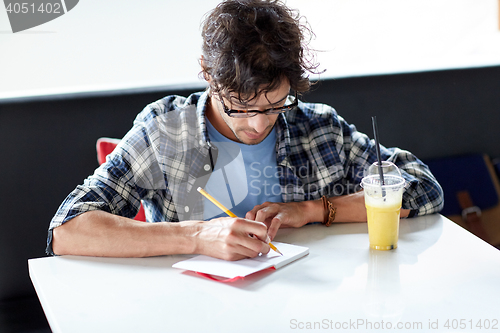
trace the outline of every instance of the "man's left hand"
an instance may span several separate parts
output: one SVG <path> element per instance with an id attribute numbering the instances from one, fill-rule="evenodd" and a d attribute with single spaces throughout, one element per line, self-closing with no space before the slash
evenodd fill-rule
<path id="1" fill-rule="evenodd" d="M 323 208 L 321 200 L 316 200 L 312 201 L 297 202 L 283 203 L 278 203 L 266 202 L 260 205 L 255 206 L 252 210 L 247 213 L 245 217 L 247 219 L 263 222 L 268 226 L 268 235 L 272 241 L 280 227 L 300 227 L 310 222 L 321 221 L 323 220 Z"/>

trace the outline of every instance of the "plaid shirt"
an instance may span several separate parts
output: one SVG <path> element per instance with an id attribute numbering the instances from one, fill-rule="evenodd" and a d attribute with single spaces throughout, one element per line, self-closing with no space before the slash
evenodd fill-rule
<path id="1" fill-rule="evenodd" d="M 142 199 L 148 221 L 180 221 L 190 219 L 203 219 L 203 201 L 195 189 L 206 184 L 215 164 L 217 149 L 209 140 L 205 120 L 205 110 L 208 94 L 199 92 L 186 97 L 169 96 L 149 105 L 137 116 L 133 127 L 101 166 L 66 198 L 50 223 L 47 252 L 51 254 L 52 229 L 82 213 L 93 210 L 103 210 L 110 213 L 132 218 L 137 214 Z M 360 182 L 367 167 L 377 160 L 374 142 L 345 121 L 331 106 L 299 102 L 298 108 L 279 115 L 276 125 L 277 135 L 276 150 L 278 173 L 283 202 L 301 201 L 319 199 L 322 195 L 333 196 L 345 195 L 360 190 Z M 393 162 L 399 167 L 407 183 L 403 197 L 402 208 L 412 210 L 411 216 L 428 214 L 440 211 L 443 205 L 443 191 L 426 165 L 409 152 L 396 148 L 381 147 L 382 158 Z"/>

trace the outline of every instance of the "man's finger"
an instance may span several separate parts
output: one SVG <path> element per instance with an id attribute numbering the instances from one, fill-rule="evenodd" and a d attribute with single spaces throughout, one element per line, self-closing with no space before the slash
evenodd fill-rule
<path id="1" fill-rule="evenodd" d="M 238 247 L 240 252 L 238 252 L 245 255 L 248 257 L 255 257 L 262 253 L 268 253 L 270 249 L 268 242 L 263 241 L 253 234 L 252 237 L 247 237 L 242 240 Z M 267 234 L 264 239 L 268 239 Z"/>
<path id="2" fill-rule="evenodd" d="M 255 221 L 263 222 L 267 222 L 273 218 L 277 214 L 279 210 L 278 209 L 280 208 L 273 206 L 268 206 L 264 208 L 259 210 L 256 215 Z"/>
<path id="3" fill-rule="evenodd" d="M 269 237 L 273 240 L 277 233 L 281 225 L 280 213 L 279 215 L 278 213 L 272 220 L 269 227 L 268 232 Z"/>

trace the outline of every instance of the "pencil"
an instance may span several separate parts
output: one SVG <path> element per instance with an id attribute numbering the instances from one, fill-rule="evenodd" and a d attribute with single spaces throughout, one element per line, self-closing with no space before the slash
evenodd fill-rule
<path id="1" fill-rule="evenodd" d="M 231 217 L 238 217 L 228 209 L 218 201 L 209 194 L 203 189 L 200 187 L 197 188 L 198 192 L 199 192 L 223 211 L 228 215 Z M 271 249 L 283 256 L 283 254 L 270 242 L 268 243 Z"/>

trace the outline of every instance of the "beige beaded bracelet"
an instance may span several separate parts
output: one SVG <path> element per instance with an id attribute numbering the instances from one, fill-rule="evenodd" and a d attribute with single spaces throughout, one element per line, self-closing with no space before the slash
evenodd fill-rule
<path id="1" fill-rule="evenodd" d="M 336 214 L 336 209 L 326 196 L 322 196 L 321 200 L 322 200 L 323 205 L 325 213 L 324 219 L 325 220 L 321 223 L 328 227 L 334 222 Z"/>

